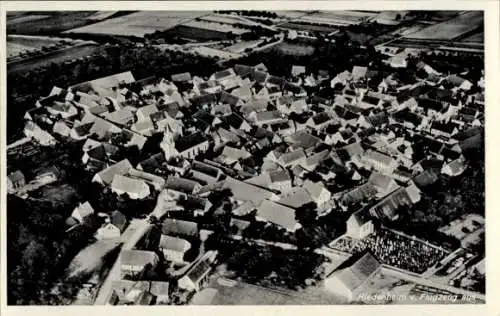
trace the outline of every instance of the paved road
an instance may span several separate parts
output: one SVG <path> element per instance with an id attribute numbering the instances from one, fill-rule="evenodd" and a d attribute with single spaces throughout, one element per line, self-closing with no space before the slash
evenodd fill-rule
<path id="1" fill-rule="evenodd" d="M 122 247 L 121 252 L 128 250 L 132 249 L 136 244 L 144 235 L 148 231 L 151 226 L 147 219 L 142 219 L 140 220 L 133 220 L 127 229 L 122 235 L 121 239 L 125 241 Z M 94 302 L 94 305 L 105 305 L 110 292 L 112 288 L 113 281 L 117 281 L 121 279 L 120 262 L 121 253 L 118 257 L 108 275 L 100 288 L 97 296 Z"/>

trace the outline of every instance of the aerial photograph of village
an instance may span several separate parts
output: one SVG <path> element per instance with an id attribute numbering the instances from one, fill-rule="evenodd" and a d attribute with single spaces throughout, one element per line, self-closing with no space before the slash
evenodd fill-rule
<path id="1" fill-rule="evenodd" d="M 7 121 L 6 170 L 2 185 L 6 186 L 7 305 L 240 305 L 485 304 L 485 183 L 484 132 L 485 116 L 484 11 L 301 11 L 227 10 L 223 11 L 8 11 L 6 22 Z"/>

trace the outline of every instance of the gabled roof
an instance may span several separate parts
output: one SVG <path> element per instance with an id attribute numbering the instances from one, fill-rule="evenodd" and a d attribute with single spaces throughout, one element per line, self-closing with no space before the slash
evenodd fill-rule
<path id="1" fill-rule="evenodd" d="M 160 238 L 159 247 L 159 248 L 171 250 L 181 252 L 185 252 L 191 248 L 191 245 L 187 240 L 162 234 Z"/>
<path id="2" fill-rule="evenodd" d="M 123 250 L 120 255 L 120 261 L 121 265 L 138 266 L 145 266 L 149 264 L 155 266 L 159 259 L 155 252 L 150 251 L 140 250 Z"/>
<path id="3" fill-rule="evenodd" d="M 173 234 L 174 235 L 182 235 L 193 236 L 198 234 L 198 224 L 195 222 L 188 221 L 176 219 L 167 218 L 163 223 L 162 229 L 162 233 L 165 235 Z"/>
<path id="4" fill-rule="evenodd" d="M 101 171 L 97 174 L 105 184 L 111 184 L 113 180 L 115 175 L 125 175 L 133 167 L 129 161 L 127 160 L 129 159 L 125 159 Z"/>
<path id="5" fill-rule="evenodd" d="M 193 78 L 191 78 L 191 74 L 188 72 L 182 72 L 184 73 L 175 74 L 171 76 L 172 81 L 175 82 L 180 82 L 189 81 Z"/>
<path id="6" fill-rule="evenodd" d="M 281 193 L 280 198 L 278 202 L 281 204 L 291 208 L 298 208 L 302 206 L 313 201 L 310 194 L 305 188 L 301 187 L 294 187 L 291 189 Z"/>
<path id="7" fill-rule="evenodd" d="M 373 171 L 368 180 L 369 183 L 382 191 L 385 191 L 389 189 L 391 184 L 394 180 L 390 177 L 375 171 Z"/>
<path id="8" fill-rule="evenodd" d="M 445 123 L 433 122 L 431 126 L 431 130 L 436 130 L 441 131 L 446 133 L 451 134 L 456 127 L 457 129 L 457 126 L 455 124 L 451 123 Z"/>
<path id="9" fill-rule="evenodd" d="M 369 252 L 367 252 L 364 254 L 351 265 L 347 267 L 340 270 L 334 271 L 330 277 L 334 277 L 344 284 L 350 291 L 354 291 L 365 284 L 379 269 L 381 267 L 381 263 Z"/>
<path id="10" fill-rule="evenodd" d="M 264 200 L 260 206 L 257 211 L 257 216 L 277 225 L 290 230 L 296 230 L 298 223 L 295 218 L 295 210 L 291 208 L 285 206 L 268 200 Z"/>
<path id="11" fill-rule="evenodd" d="M 196 133 L 180 137 L 175 141 L 175 147 L 178 152 L 181 153 L 191 148 L 203 143 L 207 141 L 207 140 L 203 134 L 199 132 Z"/>
<path id="12" fill-rule="evenodd" d="M 372 160 L 376 161 L 388 166 L 389 165 L 393 164 L 395 161 L 393 158 L 385 154 L 374 150 L 370 149 L 366 151 L 364 156 L 369 159 Z"/>
<path id="13" fill-rule="evenodd" d="M 88 201 L 86 201 L 86 202 L 82 204 L 75 208 L 75 211 L 77 211 L 81 217 L 82 218 L 84 218 L 92 214 L 94 214 L 94 210 Z"/>
<path id="14" fill-rule="evenodd" d="M 199 186 L 199 183 L 195 181 L 189 179 L 176 177 L 169 177 L 166 182 L 165 184 L 165 188 L 173 190 L 190 194 L 194 191 L 197 186 Z"/>
<path id="15" fill-rule="evenodd" d="M 229 177 L 224 180 L 222 188 L 225 189 L 230 189 L 233 195 L 236 200 L 247 201 L 252 201 L 255 205 L 259 205 L 265 199 L 271 197 L 272 192 L 264 188 L 260 187 L 234 179 L 234 178 Z"/>
<path id="16" fill-rule="evenodd" d="M 149 189 L 147 185 L 143 180 L 135 179 L 125 176 L 117 174 L 116 174 L 113 179 L 112 184 L 111 182 L 111 187 L 117 190 L 128 193 L 134 193 L 139 194 L 145 190 L 149 190 Z"/>
<path id="17" fill-rule="evenodd" d="M 110 222 L 120 230 L 120 232 L 123 232 L 127 223 L 127 220 L 124 214 L 118 211 L 113 211 L 111 215 Z"/>

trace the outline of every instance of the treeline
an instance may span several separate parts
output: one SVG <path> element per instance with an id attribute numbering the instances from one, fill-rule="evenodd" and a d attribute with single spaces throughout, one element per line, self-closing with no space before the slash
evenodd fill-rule
<path id="1" fill-rule="evenodd" d="M 216 11 L 214 12 L 219 13 L 228 14 L 235 13 L 238 15 L 254 17 L 272 18 L 276 18 L 279 16 L 274 12 L 267 11 L 251 10 L 244 10 L 240 11 L 232 10 L 222 10 L 220 11 Z"/>
<path id="2" fill-rule="evenodd" d="M 25 200 L 9 195 L 7 199 L 7 246 L 8 260 L 7 265 L 8 295 L 8 304 L 19 305 L 37 304 L 50 305 L 58 304 L 63 300 L 70 298 L 51 295 L 51 289 L 59 282 L 64 282 L 64 271 L 74 256 L 84 247 L 89 244 L 92 237 L 92 231 L 85 226 L 79 226 L 65 234 L 65 215 L 71 210 L 54 207 L 53 203 L 46 202 Z"/>
<path id="3" fill-rule="evenodd" d="M 440 227 L 444 226 L 466 214 L 474 214 L 485 215 L 485 175 L 484 152 L 483 148 L 466 154 L 476 158 L 469 161 L 469 166 L 463 174 L 457 177 L 452 178 L 441 176 L 438 181 L 429 187 L 425 188 L 420 201 L 412 207 L 399 210 L 400 216 L 396 222 L 387 224 L 395 228 L 433 242 L 447 246 L 451 248 L 456 248 L 461 243 L 453 237 L 445 235 L 437 231 Z"/>
<path id="4" fill-rule="evenodd" d="M 23 127 L 22 118 L 27 110 L 33 107 L 38 98 L 48 94 L 54 85 L 64 88 L 78 83 L 121 72 L 130 70 L 136 78 L 143 78 L 155 75 L 168 78 L 173 74 L 186 71 L 202 76 L 207 76 L 220 69 L 214 59 L 193 54 L 181 52 L 164 51 L 151 46 L 140 47 L 133 45 L 116 45 L 109 46 L 101 53 L 87 60 L 60 64 L 53 63 L 49 66 L 26 72 L 17 72 L 9 73 L 7 77 L 7 101 L 9 105 L 7 113 L 7 134 L 8 142 L 12 141 L 16 135 L 20 133 Z"/>

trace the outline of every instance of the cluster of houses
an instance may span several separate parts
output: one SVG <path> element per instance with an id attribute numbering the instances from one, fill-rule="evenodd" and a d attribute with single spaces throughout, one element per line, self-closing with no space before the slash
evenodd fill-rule
<path id="1" fill-rule="evenodd" d="M 301 206 L 314 201 L 319 215 L 333 210 L 353 213 L 346 224 L 347 234 L 360 240 L 373 232 L 372 218 L 396 219 L 398 209 L 417 203 L 421 197 L 421 189 L 436 181 L 440 173 L 453 177 L 461 174 L 468 167 L 462 151 L 481 145 L 484 120 L 484 94 L 469 92 L 476 83 L 469 82 L 464 74 L 441 74 L 427 65 L 419 64 L 429 75 L 411 84 L 403 84 L 395 74 L 388 73 L 377 83 L 370 81 L 380 77 L 378 70 L 358 65 L 331 78 L 325 70 L 313 75 L 300 65 L 293 66 L 288 77 L 271 75 L 264 64 L 252 66 L 238 64 L 204 79 L 187 73 L 176 74 L 167 79 L 154 77 L 136 80 L 130 71 L 70 86 L 66 89 L 54 87 L 47 97 L 42 98 L 26 114 L 25 134 L 43 145 L 51 145 L 61 140 L 82 142 L 82 161 L 95 174 L 92 181 L 107 187 L 117 194 L 126 194 L 133 199 L 142 199 L 157 191 L 167 211 L 193 212 L 193 218 L 204 215 L 212 206 L 207 197 L 214 191 L 227 189 L 231 191 L 231 224 L 240 228 L 248 226 L 248 215 L 293 234 L 300 226 L 295 215 Z M 167 261 L 180 262 L 191 246 L 182 234 L 199 234 L 196 222 L 165 221 L 159 246 Z M 162 301 L 169 285 L 152 282 L 123 282 L 117 283 L 112 302 L 151 302 L 152 298 Z M 158 262 L 157 253 L 132 250 L 121 258 L 123 273 L 136 275 L 143 272 L 145 266 L 155 266 Z M 136 147 L 140 153 L 149 137 L 160 134 L 162 139 L 157 146 L 157 152 L 134 166 L 128 159 L 117 159 L 116 153 L 125 148 Z M 99 238 L 116 238 L 126 227 L 126 217 L 116 212 L 110 215 L 98 233 Z M 378 266 L 370 256 L 363 258 L 370 267 L 370 271 L 355 266 L 343 272 L 335 283 L 369 274 Z M 197 290 L 210 265 L 200 263 L 190 277 L 179 284 Z M 91 206 L 82 203 L 72 215 L 73 220 L 80 222 L 93 211 Z M 9 176 L 9 188 L 18 186 L 23 181 L 16 172 Z"/>

